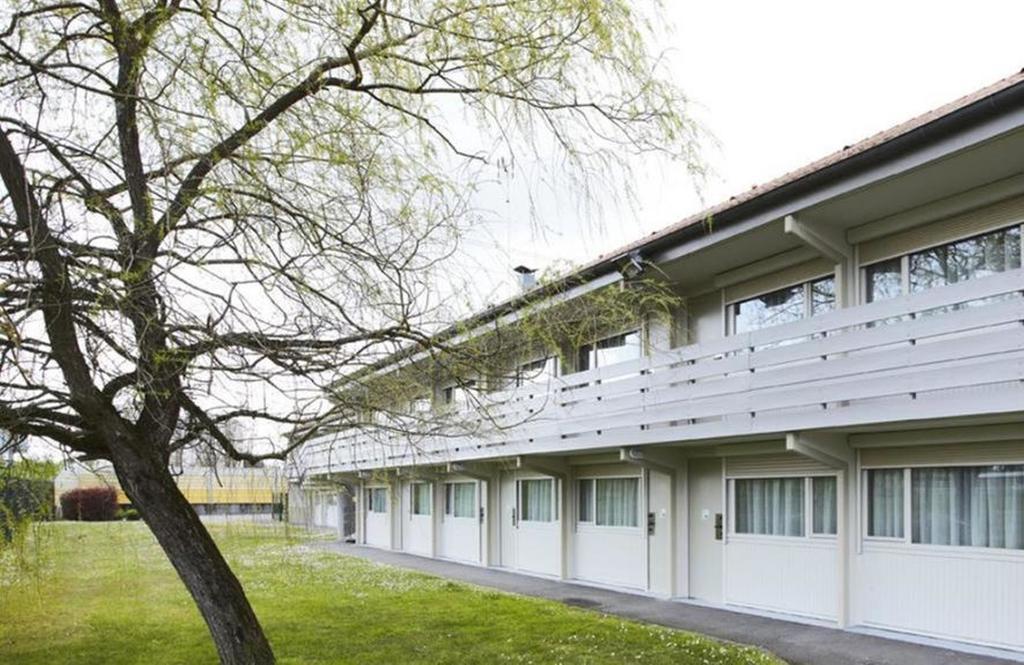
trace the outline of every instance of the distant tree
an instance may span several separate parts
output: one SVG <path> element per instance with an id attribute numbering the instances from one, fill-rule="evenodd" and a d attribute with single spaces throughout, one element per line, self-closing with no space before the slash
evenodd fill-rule
<path id="1" fill-rule="evenodd" d="M 216 0 L 6 0 L 0 30 L 0 175 L 7 191 L 0 205 L 0 429 L 52 440 L 82 459 L 109 459 L 124 490 L 158 540 L 203 614 L 223 663 L 271 663 L 274 654 L 238 581 L 167 468 L 173 452 L 203 439 L 237 460 L 282 459 L 302 438 L 263 452 L 240 450 L 224 430 L 233 421 L 254 419 L 315 432 L 320 392 L 339 373 L 367 365 L 403 345 L 431 346 L 431 333 L 448 314 L 439 309 L 435 267 L 455 250 L 468 216 L 467 191 L 483 176 L 479 165 L 507 157 L 516 145 L 540 144 L 580 184 L 598 176 L 620 183 L 629 154 L 667 152 L 694 166 L 695 132 L 676 89 L 655 75 L 647 25 L 628 0 L 282 0 L 221 2 Z"/>

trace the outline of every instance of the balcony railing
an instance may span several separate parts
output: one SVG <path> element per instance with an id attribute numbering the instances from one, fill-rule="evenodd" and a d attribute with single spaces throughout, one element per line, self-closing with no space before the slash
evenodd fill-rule
<path id="1" fill-rule="evenodd" d="M 306 445 L 298 462 L 311 474 L 541 453 L 773 434 L 797 430 L 1024 411 L 1024 271 L 1017 270 L 898 298 L 835 311 L 809 319 L 670 350 L 647 357 L 552 379 L 548 384 L 483 395 L 476 409 L 455 416 L 447 427 L 426 435 L 369 429 L 321 438 Z"/>

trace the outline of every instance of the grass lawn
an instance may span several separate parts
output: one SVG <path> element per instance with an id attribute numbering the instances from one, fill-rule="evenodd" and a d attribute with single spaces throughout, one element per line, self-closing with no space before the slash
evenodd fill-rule
<path id="1" fill-rule="evenodd" d="M 742 663 L 779 665 L 780 661 L 756 649 L 726 645 L 695 635 L 613 618 L 547 601 L 501 593 L 317 550 L 305 534 L 279 526 L 235 523 L 210 527 L 243 583 L 282 663 L 668 663 L 709 665 Z M 193 604 L 160 549 L 141 523 L 40 524 L 24 547 L 0 550 L 0 664 L 106 663 L 186 664 L 217 662 L 209 636 Z"/>

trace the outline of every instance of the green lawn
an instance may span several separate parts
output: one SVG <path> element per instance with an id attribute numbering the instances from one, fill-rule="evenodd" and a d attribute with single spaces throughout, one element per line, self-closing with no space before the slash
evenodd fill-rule
<path id="1" fill-rule="evenodd" d="M 515 596 L 320 551 L 300 532 L 283 528 L 237 523 L 212 527 L 218 540 L 239 575 L 282 663 L 691 663 L 704 665 L 734 663 L 779 664 L 775 659 L 755 649 L 724 645 L 696 635 L 617 619 L 547 601 Z M 42 524 L 24 547 L 0 550 L 0 661 L 3 665 L 73 663 L 204 663 L 216 661 L 204 624 L 164 556 L 141 523 Z"/>

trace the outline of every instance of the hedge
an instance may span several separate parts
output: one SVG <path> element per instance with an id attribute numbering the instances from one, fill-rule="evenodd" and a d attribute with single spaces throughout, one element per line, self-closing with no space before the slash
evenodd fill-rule
<path id="1" fill-rule="evenodd" d="M 84 521 L 108 521 L 116 519 L 118 510 L 116 491 L 112 488 L 106 487 L 95 487 L 91 488 L 79 488 L 67 491 L 60 496 L 60 501 L 62 517 L 67 520 Z"/>

